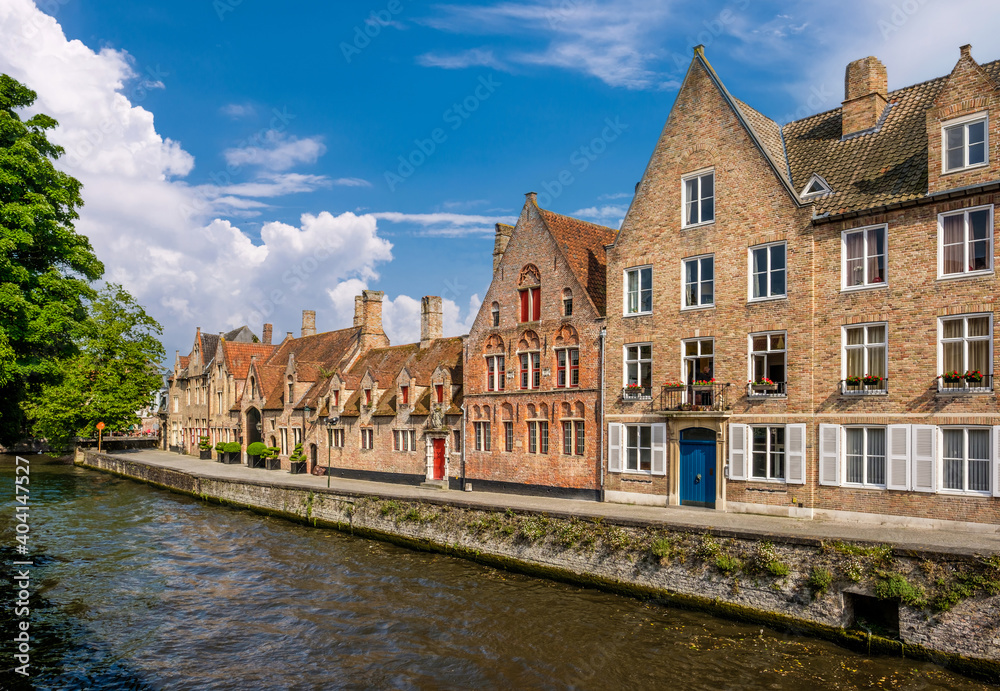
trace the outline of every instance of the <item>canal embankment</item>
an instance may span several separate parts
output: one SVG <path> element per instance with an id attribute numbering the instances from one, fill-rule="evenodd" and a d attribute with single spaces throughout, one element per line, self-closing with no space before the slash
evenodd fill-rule
<path id="1" fill-rule="evenodd" d="M 985 679 L 1000 680 L 1000 561 L 995 534 L 970 535 L 952 540 L 936 531 L 886 530 L 751 516 L 731 517 L 639 507 L 456 492 L 439 492 L 408 487 L 340 482 L 327 490 L 326 478 L 283 476 L 188 459 L 165 453 L 97 454 L 89 451 L 78 454 L 77 465 L 114 474 L 219 503 L 424 550 L 440 552 L 507 569 L 664 602 L 833 640 L 855 649 L 932 661 Z"/>

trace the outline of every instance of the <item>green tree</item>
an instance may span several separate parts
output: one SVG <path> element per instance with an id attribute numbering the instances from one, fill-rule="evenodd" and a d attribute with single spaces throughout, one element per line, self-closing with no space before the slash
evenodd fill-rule
<path id="1" fill-rule="evenodd" d="M 80 182 L 55 168 L 53 162 L 63 154 L 63 149 L 49 142 L 46 133 L 58 124 L 50 117 L 40 113 L 23 121 L 16 110 L 30 107 L 37 94 L 7 75 L 0 75 L 0 444 L 16 441 L 24 432 L 24 404 L 46 384 L 59 381 L 63 364 L 76 353 L 75 337 L 86 318 L 85 302 L 95 294 L 89 284 L 103 275 L 104 267 L 95 255 L 88 239 L 75 231 L 73 224 L 82 203 Z"/>
<path id="2" fill-rule="evenodd" d="M 163 330 L 121 286 L 109 284 L 88 304 L 90 316 L 79 328 L 79 336 L 76 340 L 77 354 L 65 361 L 62 378 L 57 382 L 44 386 L 38 394 L 25 404 L 35 435 L 46 438 L 55 449 L 65 448 L 74 436 L 95 434 L 95 423 L 103 421 L 108 431 L 127 429 L 138 422 L 137 411 L 150 403 L 162 383 L 158 364 L 164 357 L 164 350 L 157 337 Z"/>

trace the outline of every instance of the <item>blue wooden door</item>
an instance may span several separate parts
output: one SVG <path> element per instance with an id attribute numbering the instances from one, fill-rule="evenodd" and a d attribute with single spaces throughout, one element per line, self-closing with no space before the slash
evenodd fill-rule
<path id="1" fill-rule="evenodd" d="M 709 507 L 714 509 L 715 501 L 716 475 L 716 444 L 714 431 L 698 428 L 694 428 L 681 431 L 680 450 L 680 499 L 682 505 Z"/>

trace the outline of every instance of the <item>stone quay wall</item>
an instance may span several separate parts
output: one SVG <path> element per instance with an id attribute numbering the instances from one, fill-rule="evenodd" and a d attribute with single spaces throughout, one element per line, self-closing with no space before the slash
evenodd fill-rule
<path id="1" fill-rule="evenodd" d="M 77 454 L 76 464 L 219 503 L 417 549 L 444 553 L 497 567 L 629 595 L 832 640 L 858 651 L 930 660 L 972 676 L 995 681 L 1000 677 L 1000 556 L 895 549 L 887 545 L 772 536 L 725 530 L 699 530 L 628 520 L 581 518 L 567 513 L 514 511 L 500 506 L 457 504 L 443 492 L 430 492 L 420 502 L 338 490 L 312 489 L 272 482 L 211 478 L 90 451 Z"/>

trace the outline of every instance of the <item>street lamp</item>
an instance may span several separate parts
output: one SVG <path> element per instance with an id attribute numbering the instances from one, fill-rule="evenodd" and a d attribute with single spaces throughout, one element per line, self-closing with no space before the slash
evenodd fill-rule
<path id="1" fill-rule="evenodd" d="M 339 421 L 339 417 L 334 416 L 327 418 L 326 426 L 328 433 L 328 461 L 327 470 L 328 488 L 330 488 L 331 466 L 331 456 L 333 437 L 333 431 L 334 427 Z"/>

